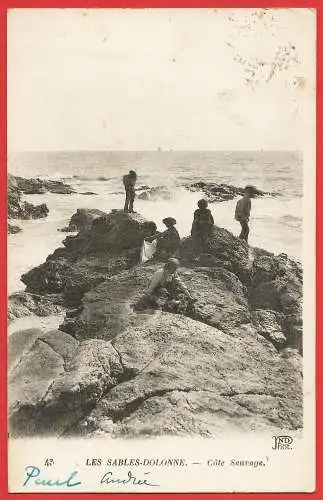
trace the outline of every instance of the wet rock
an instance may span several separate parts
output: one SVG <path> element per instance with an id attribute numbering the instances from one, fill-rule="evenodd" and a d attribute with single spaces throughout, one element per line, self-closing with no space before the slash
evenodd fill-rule
<path id="1" fill-rule="evenodd" d="M 10 295 L 8 302 L 8 318 L 9 322 L 14 321 L 15 319 L 27 316 L 34 315 L 42 317 L 58 314 L 62 314 L 65 310 L 63 306 L 64 301 L 61 295 L 49 295 L 43 296 L 32 294 L 22 291 Z"/>
<path id="2" fill-rule="evenodd" d="M 16 234 L 22 231 L 22 229 L 18 226 L 10 224 L 8 224 L 8 234 Z"/>
<path id="3" fill-rule="evenodd" d="M 22 207 L 23 209 L 20 218 L 23 219 L 37 219 L 47 217 L 49 210 L 46 204 L 41 204 L 36 206 L 25 201 Z"/>
<path id="4" fill-rule="evenodd" d="M 94 220 L 100 217 L 107 215 L 105 212 L 95 209 L 78 209 L 75 214 L 73 214 L 69 222 L 67 230 L 72 231 L 84 231 L 89 230 L 92 226 Z"/>
<path id="5" fill-rule="evenodd" d="M 208 183 L 201 181 L 195 183 L 186 185 L 186 189 L 193 192 L 199 191 L 203 192 L 206 198 L 210 202 L 218 202 L 227 201 L 233 199 L 238 196 L 244 196 L 244 188 L 241 188 L 221 183 L 222 184 L 214 183 Z M 273 193 L 266 192 L 256 189 L 255 192 L 255 197 L 270 196 L 274 196 L 277 194 Z"/>
<path id="6" fill-rule="evenodd" d="M 17 183 L 15 179 L 12 175 L 8 174 L 8 217 L 11 218 L 17 218 L 20 213 L 21 209 L 21 193 L 18 188 Z"/>
<path id="7" fill-rule="evenodd" d="M 42 218 L 47 216 L 49 212 L 48 208 L 45 203 L 37 206 L 22 200 L 21 192 L 19 188 L 15 177 L 9 174 L 8 177 L 8 219 L 20 219 L 25 220 Z"/>
<path id="8" fill-rule="evenodd" d="M 48 192 L 59 194 L 71 194 L 76 192 L 70 185 L 65 184 L 61 181 L 47 180 L 36 178 L 25 178 L 17 176 L 15 177 L 18 189 L 25 194 L 42 194 Z"/>
<path id="9" fill-rule="evenodd" d="M 26 290 L 27 292 L 44 294 L 63 293 L 65 288 L 67 276 L 70 274 L 70 267 L 68 259 L 62 257 L 55 260 L 48 260 L 43 264 L 29 271 L 21 276 L 21 280 L 26 286 Z"/>

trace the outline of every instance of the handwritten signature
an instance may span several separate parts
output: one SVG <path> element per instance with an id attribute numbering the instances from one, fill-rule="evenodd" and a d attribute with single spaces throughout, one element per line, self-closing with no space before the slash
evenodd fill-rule
<path id="1" fill-rule="evenodd" d="M 151 483 L 148 482 L 148 478 L 146 479 L 137 479 L 135 475 L 133 475 L 131 471 L 128 471 L 127 476 L 127 477 L 123 479 L 114 477 L 112 472 L 110 471 L 106 473 L 105 473 L 101 479 L 100 484 L 116 484 L 125 485 L 130 484 L 136 486 L 151 486 L 155 487 L 159 486 L 159 485 Z M 151 473 L 147 472 L 143 475 L 147 475 Z"/>
<path id="2" fill-rule="evenodd" d="M 65 486 L 69 488 L 82 484 L 82 482 L 75 479 L 79 471 L 72 471 L 66 479 L 50 479 L 42 477 L 40 468 L 34 465 L 30 465 L 25 468 L 26 476 L 23 485 L 24 487 L 28 485 L 55 487 L 60 487 Z M 105 473 L 100 480 L 100 484 L 104 484 L 111 485 L 116 484 L 121 485 L 148 486 L 157 487 L 160 485 L 149 482 L 148 477 L 141 479 L 138 478 L 129 470 L 125 478 L 114 477 L 113 472 L 110 471 Z M 145 472 L 144 475 L 148 476 L 151 472 Z"/>
<path id="3" fill-rule="evenodd" d="M 30 465 L 25 468 L 26 474 L 26 478 L 22 486 L 26 486 L 30 483 L 39 486 L 59 486 L 74 487 L 82 484 L 81 481 L 75 481 L 75 478 L 79 471 L 74 471 L 69 475 L 67 479 L 61 480 L 63 479 L 46 479 L 39 477 L 41 473 L 40 469 L 34 465 Z"/>

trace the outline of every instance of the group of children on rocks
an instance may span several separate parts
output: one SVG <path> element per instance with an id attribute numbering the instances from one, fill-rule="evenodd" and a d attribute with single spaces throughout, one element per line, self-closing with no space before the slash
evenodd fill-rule
<path id="1" fill-rule="evenodd" d="M 147 292 L 141 301 L 141 306 L 162 309 L 166 311 L 184 314 L 193 313 L 196 300 L 182 281 L 178 274 L 179 261 L 174 256 L 180 247 L 180 236 L 175 226 L 177 221 L 172 217 L 167 217 L 162 220 L 167 229 L 162 232 L 158 232 L 145 240 L 151 243 L 155 241 L 154 258 L 166 261 L 163 267 L 153 275 Z M 195 211 L 191 231 L 192 239 L 198 248 L 206 250 L 214 228 L 214 220 L 206 200 L 202 199 L 198 201 L 198 207 Z M 251 208 L 251 199 L 255 194 L 255 186 L 247 185 L 244 190 L 244 196 L 236 203 L 235 218 L 241 225 L 241 230 L 239 238 L 247 242 L 249 233 L 249 220 Z M 137 176 L 135 172 L 131 170 L 123 179 L 126 195 L 124 210 L 130 213 L 134 212 L 133 207 L 135 196 L 135 187 Z"/>
<path id="2" fill-rule="evenodd" d="M 207 245 L 209 237 L 212 233 L 214 222 L 211 212 L 208 208 L 208 202 L 204 199 L 198 200 L 198 208 L 194 213 L 194 217 L 191 231 L 191 235 L 196 241 L 202 245 Z M 244 196 L 236 203 L 235 218 L 241 225 L 241 230 L 239 238 L 248 241 L 249 231 L 249 220 L 251 208 L 251 198 L 253 198 L 256 190 L 254 186 L 249 185 L 244 188 Z M 173 255 L 179 247 L 180 238 L 175 226 L 177 221 L 172 217 L 168 217 L 162 220 L 167 229 L 161 233 L 156 233 L 150 240 L 158 239 L 158 248 L 163 252 L 168 250 L 170 255 Z M 132 213 L 134 212 L 133 206 L 135 198 L 135 187 L 137 176 L 135 171 L 130 170 L 128 174 L 123 176 L 123 181 L 126 193 L 124 211 Z"/>

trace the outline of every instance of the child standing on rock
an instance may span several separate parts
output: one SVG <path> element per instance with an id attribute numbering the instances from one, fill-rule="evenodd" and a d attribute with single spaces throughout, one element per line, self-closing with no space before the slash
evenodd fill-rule
<path id="1" fill-rule="evenodd" d="M 126 195 L 124 209 L 125 212 L 133 213 L 134 212 L 133 207 L 133 205 L 135 197 L 135 186 L 137 178 L 137 175 L 135 171 L 131 170 L 130 170 L 128 174 L 123 176 L 123 182 L 125 189 Z"/>
<path id="2" fill-rule="evenodd" d="M 255 186 L 247 185 L 244 191 L 244 196 L 237 202 L 236 206 L 235 215 L 235 219 L 240 223 L 241 227 L 241 232 L 239 238 L 244 240 L 248 243 L 249 227 L 248 223 L 250 215 L 251 207 L 251 200 L 254 196 L 256 190 Z"/>

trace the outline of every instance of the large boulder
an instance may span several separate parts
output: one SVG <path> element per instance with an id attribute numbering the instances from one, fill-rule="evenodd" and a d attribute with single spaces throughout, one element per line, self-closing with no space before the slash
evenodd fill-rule
<path id="1" fill-rule="evenodd" d="M 163 435 L 196 435 L 216 437 L 227 431 L 264 431 L 271 432 L 276 428 L 293 430 L 302 427 L 302 379 L 287 360 L 269 351 L 255 338 L 233 338 L 212 327 L 197 323 L 188 318 L 163 313 L 152 317 L 146 325 L 129 329 L 115 339 L 113 346 L 119 352 L 123 365 L 133 377 L 109 390 L 89 416 L 79 425 L 79 432 L 89 432 L 93 434 L 107 434 L 113 437 Z"/>
<path id="2" fill-rule="evenodd" d="M 132 250 L 141 247 L 144 239 L 156 232 L 156 224 L 143 218 L 140 214 L 134 213 L 130 214 L 120 210 L 113 210 L 108 214 L 94 219 L 89 230 L 81 233 L 75 236 L 68 236 L 62 243 L 71 251 L 76 251 L 85 254 L 102 254 L 108 252 L 118 252 L 126 250 Z"/>
<path id="3" fill-rule="evenodd" d="M 212 234 L 209 239 L 209 243 L 206 249 L 201 249 L 196 243 L 192 237 L 188 237 L 182 241 L 178 255 L 182 262 L 191 265 L 208 265 L 212 267 L 217 266 L 223 267 L 235 274 L 244 284 L 248 286 L 250 282 L 252 261 L 250 259 L 248 245 L 242 240 L 236 237 L 231 233 L 225 229 L 214 226 Z"/>
<path id="4" fill-rule="evenodd" d="M 25 332 L 17 332 L 12 335 L 9 352 L 9 399 L 10 431 L 13 436 L 28 435 L 52 435 L 59 434 L 78 422 L 83 417 L 85 412 L 89 412 L 102 395 L 103 391 L 114 385 L 123 371 L 118 354 L 110 344 L 97 340 L 80 343 L 70 336 L 60 331 L 52 331 L 45 334 L 38 330 L 30 330 Z"/>
<path id="5" fill-rule="evenodd" d="M 94 220 L 100 217 L 107 215 L 106 213 L 100 210 L 94 209 L 78 209 L 76 213 L 72 215 L 67 228 L 66 227 L 66 231 L 80 231 L 78 232 L 85 231 L 91 229 Z"/>
<path id="6" fill-rule="evenodd" d="M 46 262 L 22 275 L 21 280 L 26 286 L 28 292 L 37 293 L 64 293 L 67 302 L 74 304 L 80 301 L 83 295 L 94 286 L 110 276 L 138 264 L 140 257 L 140 249 L 144 238 L 152 235 L 156 230 L 155 223 L 147 220 L 137 214 L 129 214 L 122 211 L 113 211 L 100 217 L 98 213 L 88 216 L 79 210 L 74 216 L 80 217 L 84 225 L 89 227 L 76 235 L 67 237 L 63 243 L 65 247 L 58 249 L 47 258 Z"/>

